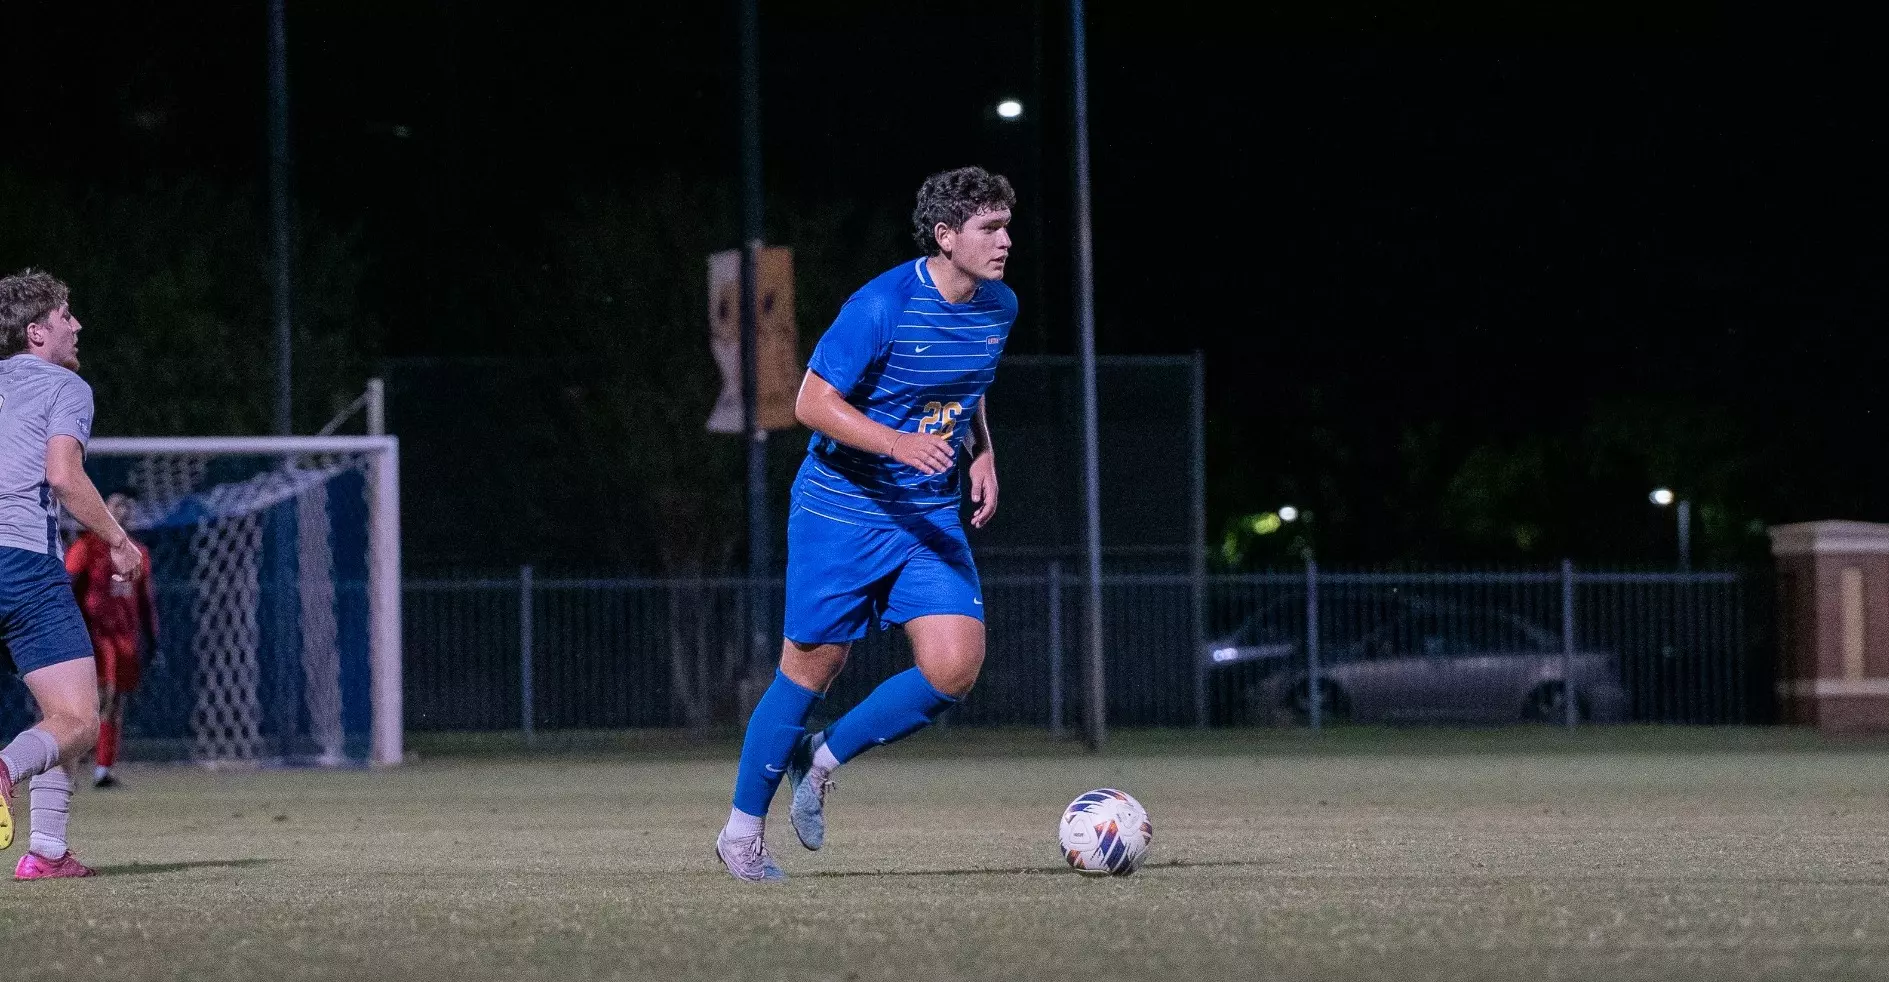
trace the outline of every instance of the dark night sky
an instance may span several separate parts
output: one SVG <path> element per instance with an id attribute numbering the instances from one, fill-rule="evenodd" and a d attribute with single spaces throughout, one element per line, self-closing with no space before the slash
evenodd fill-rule
<path id="1" fill-rule="evenodd" d="M 1697 3 L 1610 8 L 1453 6 L 1418 16 L 1367 5 L 1270 8 L 1229 20 L 1174 4 L 1095 5 L 1090 40 L 1099 342 L 1109 353 L 1206 351 L 1220 452 L 1258 455 L 1316 388 L 1362 427 L 1433 418 L 1466 419 L 1492 433 L 1578 417 L 1595 399 L 1626 394 L 1685 397 L 1729 407 L 1758 431 L 1802 449 L 1824 493 L 1806 508 L 1889 519 L 1876 490 L 1885 428 L 1874 408 L 1889 302 L 1881 64 L 1856 25 L 1809 25 Z M 579 185 L 630 184 L 667 171 L 733 177 L 737 166 L 733 4 L 604 10 L 568 2 L 289 1 L 298 193 L 305 207 L 363 229 L 376 258 L 373 301 L 393 327 L 389 354 L 445 354 L 482 347 L 476 328 L 432 315 L 451 280 L 421 274 L 460 240 L 427 209 L 449 187 L 456 213 L 502 243 Z M 1019 291 L 1046 316 L 1022 333 L 1031 346 L 1069 352 L 1066 22 L 1061 3 L 1039 25 L 1028 4 L 958 3 L 949 16 L 917 5 L 763 3 L 765 164 L 770 192 L 906 205 L 924 173 L 974 160 L 1015 175 L 1027 209 L 1042 204 L 1045 256 L 1016 262 Z M 30 3 L 8 7 L 47 65 L 8 76 L 12 167 L 105 185 L 192 173 L 227 182 L 261 182 L 263 161 L 263 4 L 148 6 Z M 1011 93 L 1031 104 L 1028 126 L 994 122 L 987 106 Z M 1770 503 L 1772 521 L 1807 517 L 1787 501 Z M 1829 449 L 1847 444 L 1873 448 L 1861 458 Z"/>

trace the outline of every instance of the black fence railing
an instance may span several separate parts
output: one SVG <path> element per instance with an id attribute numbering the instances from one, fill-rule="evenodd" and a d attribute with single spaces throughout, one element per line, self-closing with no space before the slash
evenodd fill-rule
<path id="1" fill-rule="evenodd" d="M 1631 721 L 1700 724 L 1763 723 L 1773 719 L 1773 659 L 1767 634 L 1769 592 L 1734 573 L 1620 573 L 1568 570 L 1490 573 L 1356 573 L 1313 570 L 1244 575 L 1108 575 L 1103 583 L 1106 720 L 1111 726 L 1322 725 L 1337 722 L 1480 724 L 1530 720 L 1561 725 Z M 773 662 L 748 653 L 777 650 L 777 637 L 744 644 L 748 603 L 763 603 L 769 632 L 779 623 L 780 582 L 752 589 L 746 580 L 549 579 L 526 574 L 513 578 L 416 580 L 406 584 L 404 610 L 406 726 L 419 730 L 712 727 L 737 726 L 771 677 Z M 989 654 L 977 690 L 947 716 L 947 724 L 1079 728 L 1089 661 L 1082 644 L 1083 590 L 1067 569 L 1046 566 L 1042 574 L 990 576 L 984 582 Z M 911 660 L 901 631 L 875 632 L 859 643 L 820 711 L 836 714 Z"/>

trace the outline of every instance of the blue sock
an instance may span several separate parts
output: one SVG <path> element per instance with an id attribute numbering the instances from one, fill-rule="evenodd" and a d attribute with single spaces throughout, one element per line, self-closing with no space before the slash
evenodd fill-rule
<path id="1" fill-rule="evenodd" d="M 826 748 L 843 764 L 873 746 L 889 744 L 910 735 L 928 725 L 958 700 L 935 690 L 916 667 L 889 678 L 826 730 Z"/>
<path id="2" fill-rule="evenodd" d="M 822 696 L 795 683 L 777 669 L 775 678 L 755 707 L 748 722 L 736 777 L 733 807 L 751 816 L 764 817 L 781 780 L 795 744 L 805 731 L 804 724 L 813 706 Z"/>

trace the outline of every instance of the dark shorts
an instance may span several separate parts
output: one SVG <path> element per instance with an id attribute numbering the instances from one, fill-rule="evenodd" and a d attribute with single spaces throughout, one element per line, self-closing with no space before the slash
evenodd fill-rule
<path id="1" fill-rule="evenodd" d="M 796 504 L 788 521 L 788 554 L 783 635 L 800 644 L 844 643 L 863 638 L 874 621 L 885 627 L 928 615 L 958 614 L 984 620 L 981 587 L 969 544 L 954 512 L 946 512 L 950 519 L 908 527 L 881 528 L 856 525 L 810 511 Z"/>
<path id="2" fill-rule="evenodd" d="M 93 649 L 64 565 L 57 557 L 16 548 L 0 547 L 0 669 L 8 669 L 22 677 L 36 670 L 59 663 L 93 656 Z"/>

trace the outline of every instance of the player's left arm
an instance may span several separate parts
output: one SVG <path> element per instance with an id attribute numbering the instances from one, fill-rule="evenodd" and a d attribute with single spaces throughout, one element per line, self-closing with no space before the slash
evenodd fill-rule
<path id="1" fill-rule="evenodd" d="M 158 634 L 158 623 L 149 550 L 140 545 L 140 551 L 143 555 L 143 566 L 138 585 L 140 612 L 140 638 L 143 648 L 142 656 L 147 660 L 154 655 Z"/>
<path id="2" fill-rule="evenodd" d="M 998 483 L 994 451 L 988 423 L 988 395 L 980 401 L 971 421 L 970 451 L 972 456 L 968 470 L 971 499 L 975 508 L 972 518 L 973 526 L 980 529 L 989 522 L 997 509 L 998 499 Z"/>
<path id="3" fill-rule="evenodd" d="M 94 537 L 81 535 L 75 539 L 65 555 L 65 564 L 75 597 L 84 598 L 91 586 L 89 576 L 93 561 L 93 551 L 91 547 Z"/>

